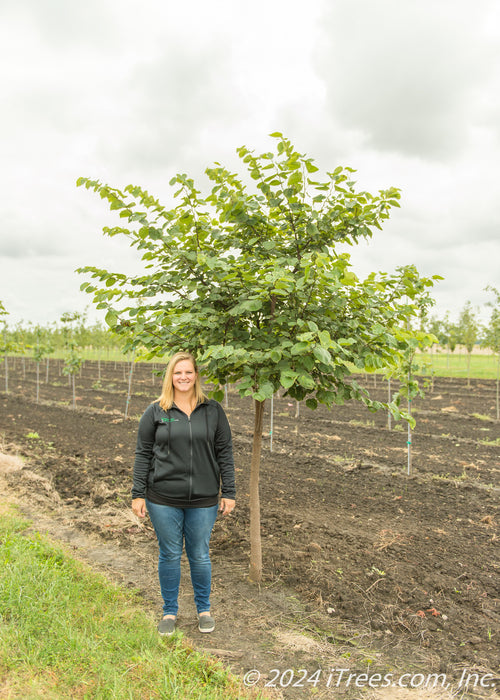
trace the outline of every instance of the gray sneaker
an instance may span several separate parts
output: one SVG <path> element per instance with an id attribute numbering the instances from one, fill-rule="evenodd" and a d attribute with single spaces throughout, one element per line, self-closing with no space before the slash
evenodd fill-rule
<path id="1" fill-rule="evenodd" d="M 203 633 L 209 633 L 213 631 L 215 627 L 215 622 L 214 618 L 210 615 L 202 615 L 197 618 L 199 622 L 198 627 L 199 631 Z"/>
<path id="2" fill-rule="evenodd" d="M 175 630 L 175 619 L 169 618 L 160 620 L 158 624 L 157 628 L 160 635 L 165 636 L 169 636 L 173 634 Z"/>

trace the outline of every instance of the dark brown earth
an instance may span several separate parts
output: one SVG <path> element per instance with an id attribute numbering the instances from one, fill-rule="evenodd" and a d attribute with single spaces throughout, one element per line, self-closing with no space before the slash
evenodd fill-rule
<path id="1" fill-rule="evenodd" d="M 409 673 L 403 684 L 415 686 L 410 697 L 499 697 L 500 583 L 498 516 L 500 460 L 500 425 L 495 422 L 495 382 L 436 378 L 426 397 L 412 402 L 417 424 L 412 437 L 412 467 L 409 476 L 406 423 L 387 426 L 387 416 L 354 404 L 312 411 L 302 405 L 297 418 L 295 401 L 275 397 L 271 452 L 269 401 L 266 410 L 261 475 L 261 495 L 264 579 L 259 587 L 248 581 L 248 481 L 253 421 L 251 401 L 230 390 L 226 410 L 233 430 L 238 488 L 237 510 L 228 518 L 217 521 L 212 540 L 213 606 L 218 622 L 215 633 L 202 636 L 197 632 L 188 573 L 184 573 L 179 627 L 193 644 L 218 655 L 237 673 L 260 670 L 259 689 L 267 683 L 277 697 L 407 697 L 411 693 L 388 686 L 375 675 L 391 673 L 391 682 Z M 9 392 L 0 394 L 0 452 L 25 458 L 20 470 L 9 458 L 4 459 L 7 496 L 16 499 L 38 528 L 51 534 L 112 578 L 141 592 L 146 610 L 159 617 L 161 608 L 156 572 L 156 541 L 149 522 L 139 523 L 128 506 L 138 417 L 158 394 L 161 381 L 149 365 L 135 365 L 127 419 L 123 416 L 127 401 L 128 366 L 124 364 L 102 363 L 100 380 L 97 363 L 86 363 L 77 382 L 77 410 L 71 408 L 72 392 L 56 361 L 51 362 L 48 384 L 40 384 L 40 403 L 36 405 L 35 367 L 19 360 L 9 363 Z M 447 691 L 424 691 L 424 678 L 433 673 L 446 674 Z M 386 400 L 388 384 L 373 376 L 364 379 L 375 399 Z M 470 674 L 468 690 L 458 682 L 464 672 Z"/>

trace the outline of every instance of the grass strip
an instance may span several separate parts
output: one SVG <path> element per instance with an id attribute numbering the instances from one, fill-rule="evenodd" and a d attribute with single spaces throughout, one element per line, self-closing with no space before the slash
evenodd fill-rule
<path id="1" fill-rule="evenodd" d="M 496 379 L 498 371 L 498 356 L 493 354 L 472 354 L 470 358 L 470 369 L 468 369 L 468 359 L 465 353 L 422 353 L 417 355 L 417 363 L 422 365 L 419 374 L 427 375 L 434 374 L 434 376 L 447 377 L 467 378 L 470 371 L 470 378 L 479 379 Z"/>
<path id="2" fill-rule="evenodd" d="M 11 509 L 2 509 L 0 520 L 0 696 L 13 698 L 55 700 L 63 698 L 126 699 L 182 698 L 214 700 L 221 698 L 262 697 L 245 689 L 239 679 L 228 672 L 221 663 L 194 650 L 177 634 L 167 639 L 159 637 L 154 623 L 140 607 L 138 596 L 115 585 L 66 553 L 43 536 L 26 532 L 30 524 Z"/>

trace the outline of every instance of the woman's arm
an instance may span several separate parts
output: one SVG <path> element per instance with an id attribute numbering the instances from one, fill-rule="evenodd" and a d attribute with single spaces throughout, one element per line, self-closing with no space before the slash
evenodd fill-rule
<path id="1" fill-rule="evenodd" d="M 223 499 L 228 499 L 234 501 L 236 492 L 235 485 L 235 477 L 234 462 L 231 431 L 227 417 L 222 407 L 217 403 L 218 411 L 218 423 L 214 439 L 214 444 L 215 454 L 221 475 L 221 495 Z"/>
<path id="2" fill-rule="evenodd" d="M 134 464 L 133 471 L 133 476 L 132 499 L 145 498 L 149 471 L 150 471 L 155 439 L 156 428 L 154 420 L 153 405 L 150 405 L 146 410 L 140 420 L 138 430 Z"/>

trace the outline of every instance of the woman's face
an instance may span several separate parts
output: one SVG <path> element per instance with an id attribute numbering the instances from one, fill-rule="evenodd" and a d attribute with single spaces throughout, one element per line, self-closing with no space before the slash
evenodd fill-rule
<path id="1" fill-rule="evenodd" d="M 175 392 L 179 392 L 183 394 L 187 394 L 193 391 L 196 382 L 197 374 L 191 361 L 189 360 L 181 360 L 175 365 L 172 378 L 173 387 Z"/>

